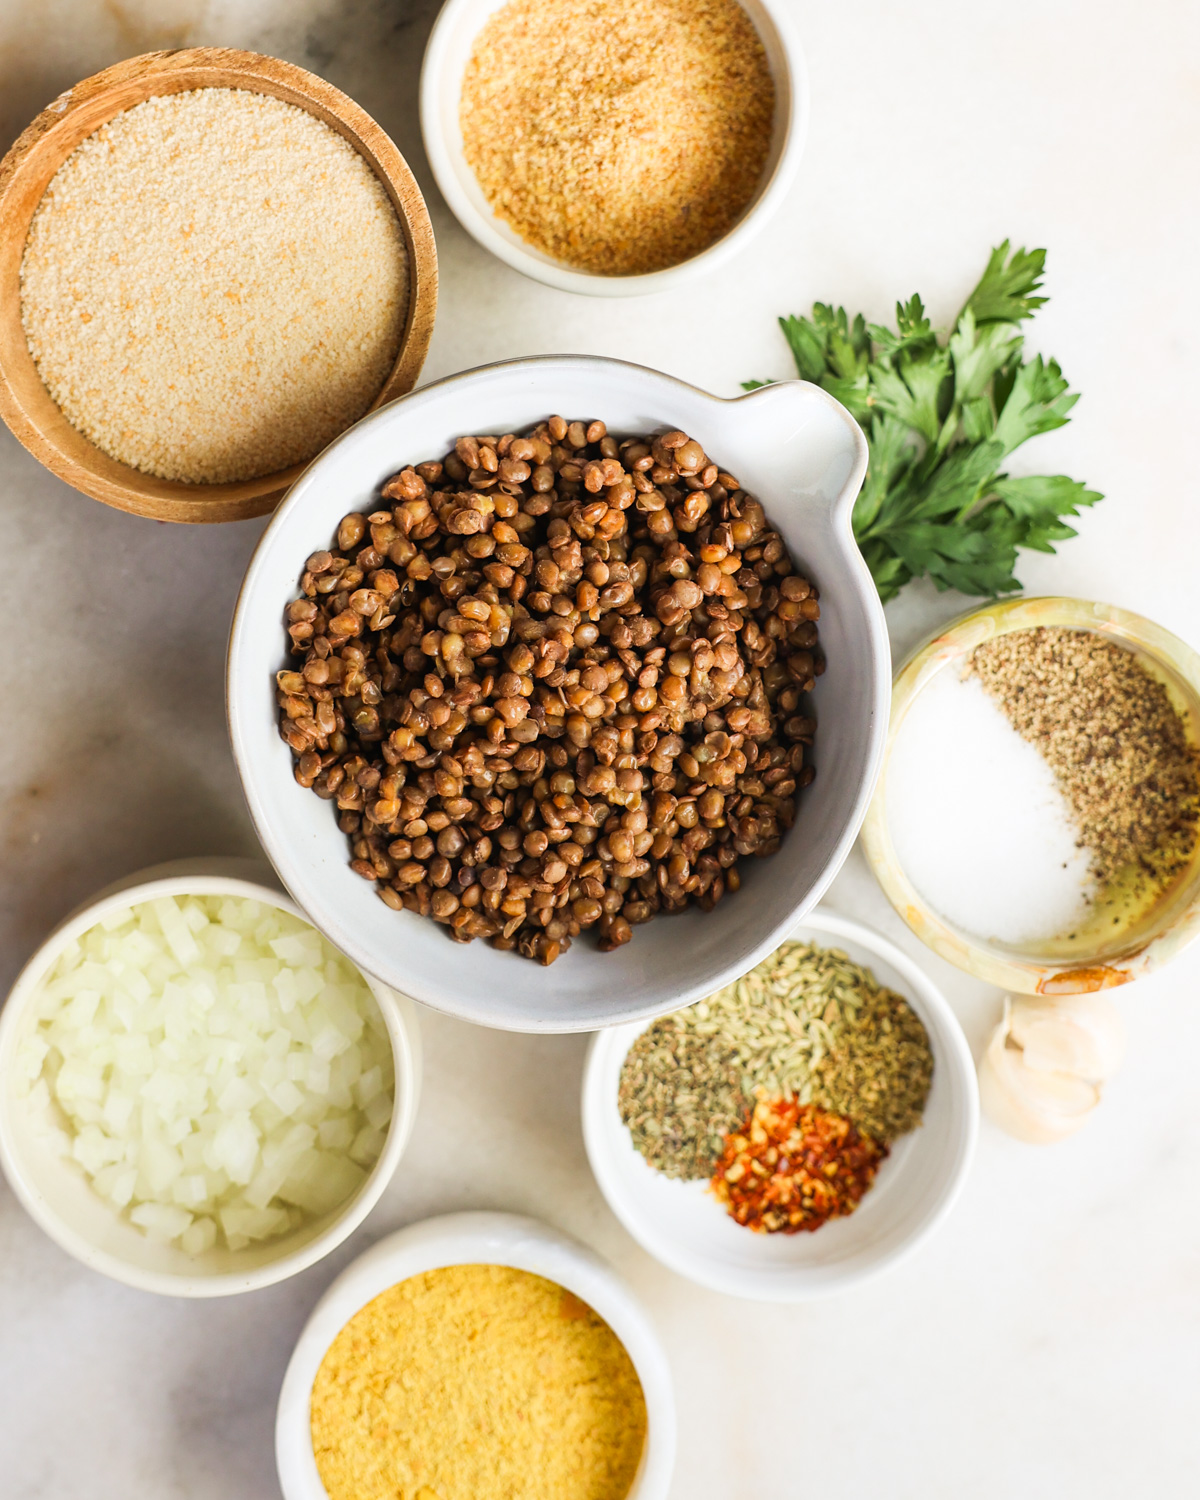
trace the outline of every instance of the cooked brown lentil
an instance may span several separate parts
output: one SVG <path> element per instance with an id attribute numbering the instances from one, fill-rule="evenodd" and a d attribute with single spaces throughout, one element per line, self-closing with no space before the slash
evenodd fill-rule
<path id="1" fill-rule="evenodd" d="M 763 47 L 747 14 L 732 0 L 512 0 L 492 15 L 477 38 L 463 81 L 460 112 L 464 152 L 493 210 L 536 249 L 596 274 L 627 275 L 655 271 L 692 258 L 724 235 L 749 203 L 763 174 L 772 132 L 776 94 Z"/>
<path id="2" fill-rule="evenodd" d="M 596 929 L 603 951 L 629 941 L 635 924 L 694 903 L 706 910 L 739 885 L 738 858 L 773 854 L 793 821 L 796 790 L 814 776 L 804 757 L 817 726 L 801 705 L 824 666 L 817 647 L 818 592 L 799 574 L 759 503 L 679 430 L 619 441 L 600 423 L 554 417 L 522 436 L 463 436 L 444 458 L 405 468 L 382 486 L 383 507 L 343 518 L 332 548 L 312 553 L 286 618 L 296 665 L 277 673 L 281 733 L 293 751 L 297 781 L 336 803 L 358 874 L 376 883 L 386 904 L 435 917 L 461 942 L 479 937 L 550 964 L 583 930 Z"/>
<path id="3" fill-rule="evenodd" d="M 1102 884 L 1133 864 L 1154 879 L 1169 878 L 1183 866 L 1195 846 L 1200 809 L 1197 754 L 1163 684 L 1149 673 L 1135 654 L 1091 631 L 1041 627 L 1002 634 L 976 648 L 969 666 L 1024 739 L 1036 746 L 1051 767 L 1079 826 L 1080 844 L 1093 854 L 1093 873 Z"/>

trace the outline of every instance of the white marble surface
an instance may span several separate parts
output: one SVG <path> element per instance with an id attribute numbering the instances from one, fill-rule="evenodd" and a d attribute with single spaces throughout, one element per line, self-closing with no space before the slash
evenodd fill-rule
<path id="1" fill-rule="evenodd" d="M 889 1500 L 1118 1500 L 1195 1495 L 1200 1374 L 1200 950 L 1118 998 L 1133 1033 L 1129 1060 L 1092 1125 L 1057 1149 L 1023 1148 L 985 1126 L 971 1180 L 950 1222 L 910 1263 L 867 1288 L 809 1308 L 776 1310 L 709 1295 L 661 1269 L 629 1240 L 603 1204 L 587 1170 L 576 1113 L 584 1040 L 505 1037 L 426 1015 L 427 1088 L 412 1147 L 378 1210 L 340 1254 L 284 1286 L 220 1304 L 190 1304 L 139 1295 L 86 1272 L 47 1242 L 0 1187 L 0 1493 L 8 1500 L 262 1500 L 277 1495 L 270 1434 L 277 1387 L 295 1334 L 322 1288 L 347 1259 L 387 1229 L 441 1210 L 490 1206 L 535 1213 L 591 1242 L 631 1280 L 657 1319 L 675 1372 L 682 1424 L 674 1500 L 887 1496 Z M 1072 426 L 1021 452 L 1019 465 L 1075 473 L 1109 495 L 1058 557 L 1022 561 L 1027 586 L 1106 599 L 1145 612 L 1200 646 L 1200 523 L 1189 438 L 1200 356 L 1195 264 L 1200 127 L 1200 8 L 1188 0 L 1015 0 L 1003 7 L 944 0 L 795 0 L 813 76 L 812 131 L 798 189 L 769 232 L 711 285 L 653 301 L 592 303 L 530 284 L 489 259 L 455 226 L 433 191 L 418 139 L 414 90 L 434 0 L 0 0 L 0 138 L 7 142 L 59 89 L 123 55 L 180 42 L 221 42 L 279 53 L 321 72 L 355 96 L 393 133 L 428 192 L 441 256 L 443 298 L 426 377 L 511 355 L 570 350 L 624 355 L 731 394 L 740 378 L 788 373 L 773 315 L 832 298 L 883 317 L 896 297 L 920 290 L 938 317 L 950 316 L 999 239 L 1049 245 L 1051 303 L 1032 327 L 1035 346 L 1058 357 L 1083 398 Z M 184 531 L 120 516 L 58 485 L 0 430 L 0 540 L 7 622 L 0 767 L 3 983 L 62 912 L 112 877 L 163 857 L 253 848 L 223 729 L 220 670 L 231 599 L 261 523 Z M 857 853 L 834 887 L 829 904 L 891 934 L 941 981 L 977 1046 L 998 999 L 922 950 L 891 913 Z M 898 649 L 964 604 L 915 587 L 889 611 Z"/>

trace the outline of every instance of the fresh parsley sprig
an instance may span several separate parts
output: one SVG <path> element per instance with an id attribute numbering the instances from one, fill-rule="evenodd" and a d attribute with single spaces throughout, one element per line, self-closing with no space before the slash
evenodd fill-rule
<path id="1" fill-rule="evenodd" d="M 844 309 L 815 303 L 811 318 L 792 316 L 779 319 L 800 376 L 821 386 L 849 408 L 867 436 L 870 464 L 853 515 L 854 532 L 885 603 L 913 578 L 928 575 L 938 588 L 991 597 L 1021 589 L 1014 572 L 1019 547 L 1053 553 L 1055 544 L 1077 534 L 1063 519 L 1102 499 L 1101 494 L 1063 475 L 1010 477 L 1004 467 L 1008 455 L 1033 436 L 1065 425 L 1076 400 L 1054 359 L 1025 358 L 1021 323 L 1048 299 L 1035 295 L 1043 279 L 1045 250 L 1012 251 L 1007 240 L 996 249 L 947 338 L 932 328 L 919 295 L 897 305 L 895 329 L 848 318 Z"/>

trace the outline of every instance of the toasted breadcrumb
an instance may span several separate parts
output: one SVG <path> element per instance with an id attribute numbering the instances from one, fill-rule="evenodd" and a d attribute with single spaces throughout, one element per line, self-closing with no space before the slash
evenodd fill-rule
<path id="1" fill-rule="evenodd" d="M 747 14 L 734 0 L 512 0 L 492 15 L 477 38 L 464 78 L 460 110 L 465 155 L 494 211 L 535 248 L 582 269 L 605 275 L 641 274 L 677 264 L 700 253 L 731 229 L 760 186 L 772 135 L 776 93 L 764 49 Z"/>

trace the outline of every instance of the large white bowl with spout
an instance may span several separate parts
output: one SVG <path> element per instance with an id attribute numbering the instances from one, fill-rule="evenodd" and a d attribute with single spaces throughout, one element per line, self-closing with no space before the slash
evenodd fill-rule
<path id="1" fill-rule="evenodd" d="M 227 667 L 228 714 L 234 753 L 258 836 L 287 889 L 312 921 L 363 970 L 434 1008 L 481 1024 L 526 1031 L 580 1031 L 629 1022 L 681 1007 L 738 976 L 763 958 L 824 893 L 853 844 L 877 778 L 888 720 L 890 659 L 884 616 L 870 574 L 853 541 L 850 513 L 868 462 L 865 439 L 846 410 L 814 385 L 789 380 L 734 399 L 720 399 L 667 375 L 610 359 L 560 355 L 501 363 L 451 377 L 372 412 L 330 446 L 298 480 L 270 522 L 250 563 L 235 611 Z M 550 415 L 603 420 L 616 435 L 682 428 L 760 501 L 802 573 L 820 589 L 820 642 L 828 664 L 812 696 L 818 727 L 813 759 L 817 778 L 799 797 L 796 821 L 776 855 L 740 861 L 741 888 L 707 914 L 696 909 L 636 927 L 630 944 L 602 954 L 584 937 L 548 969 L 480 942 L 460 946 L 434 921 L 388 908 L 349 866 L 350 852 L 333 808 L 294 780 L 291 753 L 277 731 L 274 676 L 287 663 L 283 616 L 310 553 L 327 546 L 346 512 L 377 510 L 379 486 L 403 466 L 443 455 L 463 433 L 522 431 Z"/>

